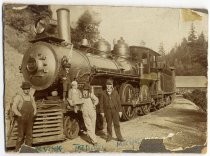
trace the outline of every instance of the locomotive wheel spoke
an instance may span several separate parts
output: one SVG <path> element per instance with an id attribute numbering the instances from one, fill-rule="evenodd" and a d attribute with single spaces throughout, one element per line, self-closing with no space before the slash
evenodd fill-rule
<path id="1" fill-rule="evenodd" d="M 143 114 L 145 115 L 149 113 L 150 111 L 150 106 L 149 105 L 145 105 L 141 107 L 142 109 Z"/>
<path id="2" fill-rule="evenodd" d="M 132 102 L 135 96 L 134 97 L 135 91 L 132 85 L 130 84 L 122 84 L 120 88 L 120 94 L 119 92 L 121 99 L 121 100 L 123 104 L 127 103 L 128 104 L 132 104 Z M 128 120 L 129 120 L 135 117 L 136 116 L 136 112 L 137 112 L 135 108 L 134 107 L 130 105 L 125 105 L 127 106 L 123 106 L 123 114 L 122 119 L 127 121 Z"/>
<path id="3" fill-rule="evenodd" d="M 151 110 L 154 111 L 158 110 L 157 103 L 153 98 L 151 101 Z"/>
<path id="4" fill-rule="evenodd" d="M 136 115 L 136 110 L 131 106 L 123 106 L 123 119 L 125 120 L 129 120 L 135 117 Z"/>
<path id="5" fill-rule="evenodd" d="M 166 99 L 166 105 L 169 105 L 171 102 L 171 100 L 169 96 L 167 96 Z"/>
<path id="6" fill-rule="evenodd" d="M 130 116 L 131 116 L 131 107 L 128 107 L 127 111 L 127 115 Z"/>
<path id="7" fill-rule="evenodd" d="M 69 116 L 65 118 L 64 125 L 64 132 L 67 138 L 72 139 L 76 138 L 78 136 L 79 130 L 79 125 L 77 121 L 75 120 L 77 119 L 71 119 Z"/>

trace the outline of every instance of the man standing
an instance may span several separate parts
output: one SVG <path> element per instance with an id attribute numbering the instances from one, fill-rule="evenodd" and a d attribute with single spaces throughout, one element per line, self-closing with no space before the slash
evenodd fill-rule
<path id="1" fill-rule="evenodd" d="M 97 105 L 99 101 L 97 97 L 95 96 L 93 92 L 90 92 L 91 89 L 89 84 L 85 84 L 82 92 L 83 96 L 83 100 L 82 111 L 84 121 L 87 131 L 87 133 L 91 140 L 91 143 L 94 145 L 98 144 L 97 143 L 95 132 L 96 118 L 96 105 Z"/>
<path id="2" fill-rule="evenodd" d="M 70 87 L 70 81 L 71 83 L 70 76 L 70 69 L 71 65 L 69 63 L 65 63 L 67 64 L 63 65 L 62 79 L 63 87 L 63 101 L 66 101 L 66 97 L 68 94 L 67 93 Z"/>
<path id="3" fill-rule="evenodd" d="M 23 93 L 21 94 L 17 94 L 14 100 L 12 107 L 12 109 L 14 113 L 17 117 L 18 129 L 18 135 L 16 145 L 16 151 L 18 151 L 25 140 L 25 144 L 29 146 L 33 145 L 32 144 L 32 132 L 34 116 L 36 115 L 37 110 L 35 102 L 33 96 L 32 96 L 29 94 L 31 85 L 27 82 L 23 82 L 21 86 Z"/>
<path id="4" fill-rule="evenodd" d="M 113 81 L 112 79 L 108 79 L 106 82 L 106 89 L 103 93 L 100 100 L 100 113 L 103 117 L 105 114 L 105 116 L 107 123 L 107 132 L 108 134 L 106 142 L 107 140 L 107 142 L 112 140 L 112 121 L 114 124 L 115 134 L 116 134 L 118 142 L 119 141 L 125 141 L 122 136 L 121 133 L 120 129 L 120 125 L 119 120 L 122 115 L 122 108 L 120 98 L 118 93 L 113 87 Z"/>

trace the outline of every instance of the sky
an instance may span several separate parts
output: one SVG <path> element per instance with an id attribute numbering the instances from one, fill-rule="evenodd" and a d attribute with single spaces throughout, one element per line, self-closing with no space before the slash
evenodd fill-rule
<path id="1" fill-rule="evenodd" d="M 146 44 L 144 45 L 156 51 L 158 51 L 161 42 L 162 42 L 167 53 L 173 48 L 176 43 L 180 44 L 183 38 L 188 36 L 192 22 L 193 21 L 184 21 L 182 17 L 180 9 L 164 8 L 153 8 L 131 7 L 121 7 L 99 6 L 66 6 L 53 5 L 51 8 L 53 12 L 53 18 L 56 19 L 56 9 L 63 7 L 69 9 L 71 14 L 70 17 L 72 27 L 81 15 L 87 10 L 93 11 L 98 13 L 99 18 L 101 22 L 99 27 L 100 35 L 105 39 L 112 45 L 113 43 L 113 39 L 118 39 L 122 36 L 129 45 L 140 45 L 143 40 Z M 202 20 L 197 20 L 193 22 L 195 27 L 196 33 L 199 34 L 203 31 L 207 39 L 208 29 L 208 15 L 203 13 L 197 12 L 202 18 Z"/>

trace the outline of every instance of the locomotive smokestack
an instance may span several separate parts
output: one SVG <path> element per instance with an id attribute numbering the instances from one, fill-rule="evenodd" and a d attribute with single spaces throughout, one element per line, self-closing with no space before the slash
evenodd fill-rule
<path id="1" fill-rule="evenodd" d="M 69 9 L 63 8 L 61 8 L 57 10 L 57 16 L 58 26 L 58 30 L 59 38 L 64 39 L 66 42 L 71 43 L 70 24 L 70 13 Z"/>

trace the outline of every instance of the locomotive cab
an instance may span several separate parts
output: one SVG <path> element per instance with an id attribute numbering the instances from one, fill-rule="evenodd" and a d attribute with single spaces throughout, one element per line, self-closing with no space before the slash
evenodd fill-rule
<path id="1" fill-rule="evenodd" d="M 157 66 L 158 57 L 160 56 L 159 53 L 156 52 L 148 48 L 139 46 L 130 46 L 131 55 L 132 61 L 136 62 L 138 70 L 139 75 L 142 76 L 145 74 L 150 74 L 152 72 L 156 72 Z"/>

